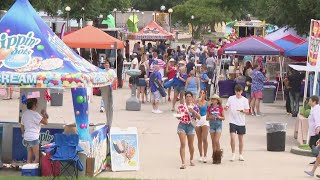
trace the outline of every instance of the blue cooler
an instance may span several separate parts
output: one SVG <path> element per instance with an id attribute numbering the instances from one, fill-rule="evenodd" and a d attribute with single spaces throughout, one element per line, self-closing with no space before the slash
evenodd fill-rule
<path id="1" fill-rule="evenodd" d="M 39 165 L 38 163 L 34 163 L 32 164 L 26 164 L 22 166 L 22 176 L 39 176 Z"/>

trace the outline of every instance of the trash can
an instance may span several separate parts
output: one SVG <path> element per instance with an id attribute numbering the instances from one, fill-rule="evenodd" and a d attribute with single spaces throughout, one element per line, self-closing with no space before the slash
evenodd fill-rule
<path id="1" fill-rule="evenodd" d="M 51 106 L 62 106 L 63 104 L 63 89 L 61 88 L 53 88 L 55 89 L 50 89 L 51 102 Z"/>
<path id="2" fill-rule="evenodd" d="M 269 86 L 264 86 L 263 93 L 263 103 L 274 103 L 275 97 L 274 90 L 275 92 L 276 87 L 271 85 Z"/>
<path id="3" fill-rule="evenodd" d="M 286 128 L 287 124 L 285 123 L 266 123 L 267 139 L 267 151 L 285 151 L 286 133 Z"/>

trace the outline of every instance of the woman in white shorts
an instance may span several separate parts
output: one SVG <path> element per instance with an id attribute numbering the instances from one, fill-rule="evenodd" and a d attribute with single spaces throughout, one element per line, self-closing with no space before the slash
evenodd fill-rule
<path id="1" fill-rule="evenodd" d="M 201 90 L 200 93 L 199 98 L 197 101 L 197 105 L 200 111 L 200 115 L 201 117 L 199 121 L 197 121 L 196 134 L 197 134 L 198 142 L 198 147 L 200 155 L 200 157 L 199 161 L 205 163 L 207 162 L 206 156 L 207 158 L 208 143 L 207 139 L 209 128 L 209 123 L 206 119 L 207 110 L 208 106 L 208 103 L 206 99 L 206 92 L 205 90 Z"/>

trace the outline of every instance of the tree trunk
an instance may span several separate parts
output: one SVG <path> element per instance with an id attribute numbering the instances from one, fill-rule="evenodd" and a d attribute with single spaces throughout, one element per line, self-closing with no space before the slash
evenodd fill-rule
<path id="1" fill-rule="evenodd" d="M 216 32 L 215 28 L 215 24 L 216 24 L 214 21 L 210 24 L 211 32 Z"/>

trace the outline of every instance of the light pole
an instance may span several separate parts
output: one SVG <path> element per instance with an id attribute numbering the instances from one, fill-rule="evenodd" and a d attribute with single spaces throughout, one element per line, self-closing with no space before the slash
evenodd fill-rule
<path id="1" fill-rule="evenodd" d="M 169 22 L 170 34 L 172 32 L 172 28 L 171 27 L 172 23 L 171 25 L 172 17 L 173 9 L 171 8 L 168 9 L 169 17 Z"/>
<path id="2" fill-rule="evenodd" d="M 115 7 L 113 10 L 115 17 L 115 28 L 117 28 L 117 9 Z"/>
<path id="3" fill-rule="evenodd" d="M 161 20 L 160 25 L 163 26 L 164 26 L 163 22 L 164 24 L 164 12 L 166 9 L 166 8 L 163 4 L 160 8 L 161 12 L 161 16 L 160 19 L 161 17 L 160 22 Z"/>
<path id="4" fill-rule="evenodd" d="M 144 12 L 141 12 L 142 15 L 143 27 L 145 26 L 144 19 Z"/>
<path id="5" fill-rule="evenodd" d="M 192 21 L 193 21 L 195 17 L 194 16 L 193 14 L 191 17 L 191 26 L 192 34 L 192 38 L 193 40 L 194 33 Z"/>
<path id="6" fill-rule="evenodd" d="M 83 7 L 81 8 L 82 14 L 82 27 L 84 27 L 84 16 L 85 8 Z"/>
<path id="7" fill-rule="evenodd" d="M 70 31 L 71 31 L 70 28 L 69 15 L 69 14 L 71 10 L 71 9 L 68 5 L 65 9 L 65 10 L 67 13 L 67 30 Z"/>

